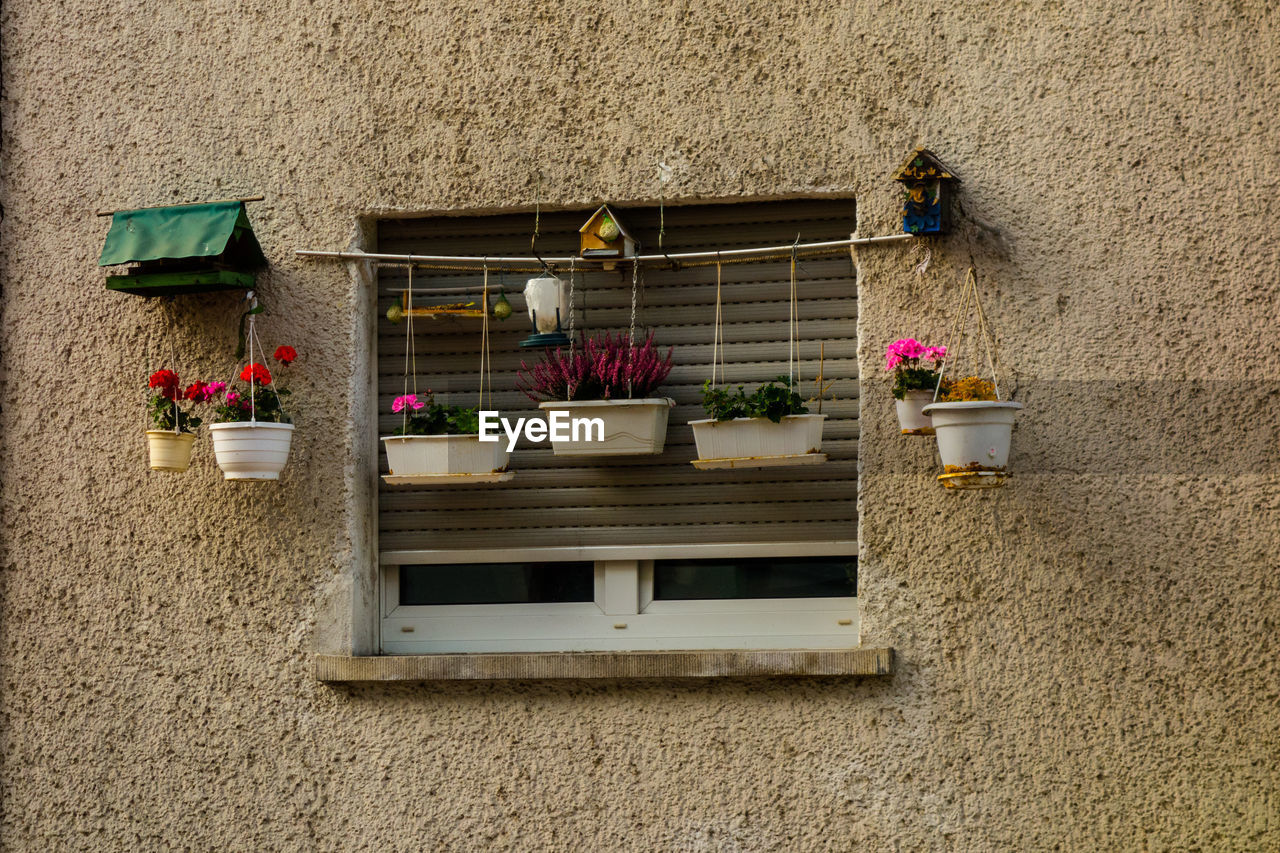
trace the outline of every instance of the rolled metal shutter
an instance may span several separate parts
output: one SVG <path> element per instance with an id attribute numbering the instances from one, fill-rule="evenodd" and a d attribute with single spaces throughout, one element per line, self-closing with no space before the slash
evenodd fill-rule
<path id="1" fill-rule="evenodd" d="M 510 460 L 515 477 L 509 483 L 432 488 L 379 486 L 379 548 L 382 553 L 473 549 L 745 543 L 797 543 L 855 539 L 858 429 L 857 304 L 852 260 L 847 252 L 838 256 L 800 259 L 797 276 L 801 394 L 813 397 L 821 344 L 825 342 L 824 375 L 831 388 L 822 406 L 827 464 L 747 470 L 699 471 L 688 463 L 696 456 L 689 420 L 701 418 L 701 386 L 710 377 L 716 281 L 715 265 L 642 269 L 637 312 L 637 339 L 653 328 L 657 344 L 674 347 L 673 372 L 659 393 L 675 399 L 663 455 L 593 459 L 555 458 L 549 445 L 521 441 Z M 848 238 L 855 224 L 853 199 L 667 207 L 664 246 L 668 252 L 715 250 Z M 790 260 L 783 259 L 723 265 L 722 304 L 726 384 L 746 386 L 787 373 Z M 377 252 L 511 256 L 528 254 L 533 214 L 385 220 L 379 223 Z M 415 320 L 419 390 L 431 389 L 440 402 L 478 405 L 481 320 L 443 318 Z M 514 386 L 522 359 L 532 364 L 542 353 L 517 346 L 531 332 L 521 292 L 531 274 L 490 271 L 491 300 L 502 285 L 515 311 L 505 323 L 490 322 L 494 406 L 507 418 L 537 416 L 540 410 Z M 389 323 L 384 313 L 409 283 L 405 268 L 382 267 L 378 287 L 378 434 L 389 435 L 400 423 L 390 404 L 402 392 L 406 326 Z M 628 329 L 632 291 L 630 267 L 613 271 L 577 271 L 574 288 L 575 326 L 579 333 Z M 542 213 L 538 251 L 548 256 L 577 254 L 578 229 L 592 211 Z M 614 208 L 647 253 L 657 251 L 658 208 Z M 481 284 L 480 271 L 414 269 L 413 291 Z"/>

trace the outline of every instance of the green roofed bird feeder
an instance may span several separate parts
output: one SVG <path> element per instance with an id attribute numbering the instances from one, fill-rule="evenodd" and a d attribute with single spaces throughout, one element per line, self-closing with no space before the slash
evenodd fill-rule
<path id="1" fill-rule="evenodd" d="M 133 265 L 124 274 L 108 275 L 107 289 L 145 296 L 165 296 L 226 290 L 246 290 L 255 287 L 255 272 L 268 265 L 247 217 L 244 199 L 112 212 L 112 224 L 99 260 L 99 266 Z"/>

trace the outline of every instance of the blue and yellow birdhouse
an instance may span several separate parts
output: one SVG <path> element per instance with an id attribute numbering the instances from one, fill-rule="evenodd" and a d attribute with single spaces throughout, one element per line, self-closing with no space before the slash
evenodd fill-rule
<path id="1" fill-rule="evenodd" d="M 940 162 L 931 151 L 919 147 L 894 174 L 893 179 L 904 184 L 903 221 L 903 232 L 917 235 L 943 234 L 949 231 L 951 223 L 950 209 L 952 185 L 959 182 L 953 171 Z"/>

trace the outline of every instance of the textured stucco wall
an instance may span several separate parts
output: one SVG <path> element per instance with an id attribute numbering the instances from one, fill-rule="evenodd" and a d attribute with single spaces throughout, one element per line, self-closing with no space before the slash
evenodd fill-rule
<path id="1" fill-rule="evenodd" d="M 1280 33 L 1269 3 L 956 3 L 950 5 L 688 2 L 497 4 L 271 0 L 121 4 L 89 0 L 10 0 L 3 5 L 3 355 L 0 576 L 0 844 L 9 849 L 479 849 L 1263 850 L 1280 848 L 1280 392 L 1280 165 Z M 364 413 L 359 285 L 342 265 L 297 261 L 291 250 L 351 245 L 360 213 L 529 207 L 539 169 L 550 205 L 655 199 L 658 159 L 677 167 L 671 194 L 689 199 L 775 196 L 832 189 L 858 193 L 862 233 L 891 232 L 897 200 L 885 179 L 915 143 L 930 145 L 964 177 L 964 221 L 921 278 L 903 249 L 861 251 L 863 644 L 896 648 L 901 671 L 888 681 L 453 685 L 330 688 L 312 680 L 310 652 L 361 646 L 362 482 L 351 416 Z M 298 450 L 278 487 L 221 483 L 205 441 L 186 477 L 147 475 L 138 384 L 173 348 L 188 375 L 230 371 L 235 304 L 225 295 L 160 305 L 104 291 L 95 262 L 107 224 L 93 210 L 260 193 L 251 217 L 269 256 L 263 338 L 297 345 Z M 1015 484 L 995 494 L 946 495 L 935 483 L 927 445 L 897 437 L 879 354 L 898 333 L 940 334 L 971 252 L 1026 409 L 1015 437 Z"/>

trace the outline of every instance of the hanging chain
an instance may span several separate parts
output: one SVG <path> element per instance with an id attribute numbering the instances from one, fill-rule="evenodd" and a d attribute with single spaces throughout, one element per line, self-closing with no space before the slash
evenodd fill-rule
<path id="1" fill-rule="evenodd" d="M 415 397 L 417 392 L 416 383 L 416 354 L 414 350 L 413 323 L 413 265 L 409 264 L 406 268 L 408 273 L 408 288 L 405 295 L 401 300 L 407 304 L 406 313 L 406 332 L 405 361 L 403 374 L 402 397 L 408 396 L 410 376 L 413 376 Z M 402 434 L 408 434 L 407 424 L 410 406 L 402 405 Z"/>
<path id="2" fill-rule="evenodd" d="M 576 260 L 571 260 L 569 267 L 569 283 L 568 324 L 570 344 L 570 356 L 572 360 L 576 348 L 575 327 L 575 268 Z"/>

